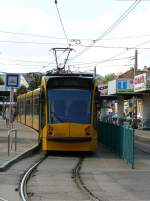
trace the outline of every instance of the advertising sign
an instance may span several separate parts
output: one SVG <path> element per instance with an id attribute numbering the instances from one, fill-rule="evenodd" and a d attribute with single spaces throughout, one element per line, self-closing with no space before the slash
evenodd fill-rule
<path id="1" fill-rule="evenodd" d="M 134 91 L 133 80 L 131 79 L 117 79 L 119 80 L 115 80 L 108 82 L 108 93 L 109 95 L 114 94 L 121 93 L 119 94 L 126 93 L 130 93 Z"/>
<path id="2" fill-rule="evenodd" d="M 146 75 L 146 90 L 150 90 L 150 72 L 147 72 Z"/>
<path id="3" fill-rule="evenodd" d="M 116 94 L 117 93 L 116 86 L 116 80 L 111 80 L 113 81 L 109 81 L 108 84 L 108 95 Z"/>
<path id="4" fill-rule="evenodd" d="M 118 79 L 117 82 L 117 93 L 129 93 L 134 91 L 133 80 L 131 79 Z"/>
<path id="5" fill-rule="evenodd" d="M 148 73 L 143 73 L 139 75 L 135 76 L 134 83 L 134 91 L 137 92 L 143 91 L 150 90 L 150 72 L 146 72 Z"/>
<path id="6" fill-rule="evenodd" d="M 18 88 L 20 84 L 20 75 L 19 74 L 15 74 L 9 73 L 7 74 L 6 75 L 6 81 L 5 86 L 7 87 L 14 88 Z"/>
<path id="7" fill-rule="evenodd" d="M 136 92 L 145 91 L 146 89 L 146 73 L 145 73 L 135 76 L 134 81 L 134 91 Z"/>
<path id="8" fill-rule="evenodd" d="M 98 90 L 99 90 L 101 95 L 108 95 L 108 85 L 106 84 L 99 84 L 98 86 Z"/>

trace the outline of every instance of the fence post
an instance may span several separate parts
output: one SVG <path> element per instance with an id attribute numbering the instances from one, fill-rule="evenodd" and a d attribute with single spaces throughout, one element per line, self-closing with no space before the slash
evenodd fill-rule
<path id="1" fill-rule="evenodd" d="M 134 164 L 135 166 L 134 161 L 135 157 L 134 148 L 134 134 L 135 130 L 133 128 L 133 135 L 132 133 L 133 137 L 133 146 L 132 144 L 133 148 L 133 154 L 132 165 L 132 169 L 136 168 L 135 167 Z"/>
<path id="2" fill-rule="evenodd" d="M 10 154 L 10 138 L 12 135 L 11 149 L 12 149 L 13 140 L 13 136 L 14 134 L 15 144 L 15 153 L 17 150 L 17 130 L 16 129 L 12 129 L 8 131 L 8 157 Z"/>

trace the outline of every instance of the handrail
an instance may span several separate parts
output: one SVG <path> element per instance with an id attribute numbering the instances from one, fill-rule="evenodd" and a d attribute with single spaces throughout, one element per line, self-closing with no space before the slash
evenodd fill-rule
<path id="1" fill-rule="evenodd" d="M 8 131 L 8 157 L 10 155 L 10 147 L 11 147 L 12 150 L 12 144 L 13 144 L 13 134 L 15 138 L 14 138 L 15 139 L 15 152 L 17 151 L 17 129 L 12 129 Z M 10 138 L 12 136 L 12 140 L 10 141 Z M 11 145 L 11 146 L 10 146 Z"/>

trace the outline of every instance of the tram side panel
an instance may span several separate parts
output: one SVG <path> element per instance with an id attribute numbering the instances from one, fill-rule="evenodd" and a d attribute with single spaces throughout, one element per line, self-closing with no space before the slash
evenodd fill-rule
<path id="1" fill-rule="evenodd" d="M 40 91 L 38 90 L 34 90 L 33 93 L 33 101 L 32 99 L 33 103 L 33 127 L 34 129 L 39 131 L 40 125 L 39 126 L 40 122 Z"/>
<path id="2" fill-rule="evenodd" d="M 20 115 L 21 121 L 21 123 L 24 124 L 26 123 L 26 118 L 25 117 L 26 113 L 25 106 L 25 95 L 26 94 L 22 95 L 20 105 L 20 109 L 21 117 Z"/>
<path id="3" fill-rule="evenodd" d="M 23 124 L 27 123 L 26 122 L 25 114 L 26 116 L 25 106 L 26 102 L 25 104 L 25 94 L 18 96 L 17 101 L 17 121 Z"/>
<path id="4" fill-rule="evenodd" d="M 26 125 L 30 127 L 34 126 L 33 125 L 33 103 L 32 98 L 33 92 L 31 91 L 32 92 L 28 92 L 26 95 Z"/>
<path id="5" fill-rule="evenodd" d="M 21 120 L 20 107 L 20 96 L 18 96 L 17 99 L 17 119 L 16 117 L 17 122 L 20 122 L 21 124 Z"/>

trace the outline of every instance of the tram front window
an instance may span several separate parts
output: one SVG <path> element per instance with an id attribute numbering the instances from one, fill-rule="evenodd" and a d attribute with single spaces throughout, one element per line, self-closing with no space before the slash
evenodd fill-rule
<path id="1" fill-rule="evenodd" d="M 49 89 L 48 92 L 48 119 L 49 123 L 53 124 L 54 123 L 62 123 L 66 122 L 79 123 L 83 123 L 87 124 L 90 123 L 90 119 L 91 101 L 91 92 L 90 90 L 82 89 Z"/>

